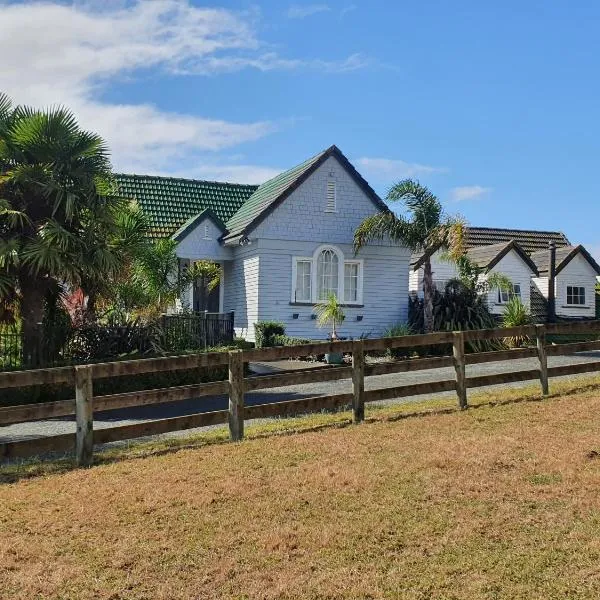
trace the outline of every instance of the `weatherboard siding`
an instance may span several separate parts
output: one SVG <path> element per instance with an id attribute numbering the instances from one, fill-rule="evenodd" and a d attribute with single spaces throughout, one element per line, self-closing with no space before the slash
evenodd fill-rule
<path id="1" fill-rule="evenodd" d="M 389 246 L 367 246 L 356 257 L 363 260 L 363 305 L 343 307 L 346 319 L 338 328 L 339 335 L 344 337 L 379 336 L 390 325 L 407 322 L 408 272 L 410 253 L 407 249 Z M 311 256 L 323 242 L 287 242 L 284 252 L 275 241 L 260 241 L 260 276 L 259 319 L 280 321 L 285 324 L 287 335 L 312 339 L 324 339 L 330 331 L 318 327 L 316 321 L 310 317 L 316 311 L 313 305 L 291 303 L 292 280 L 292 261 L 294 256 Z M 347 260 L 355 258 L 350 244 L 335 244 Z M 295 320 L 293 314 L 299 314 Z M 357 320 L 362 315 L 362 320 Z"/>
<path id="2" fill-rule="evenodd" d="M 444 252 L 439 250 L 431 255 L 432 274 L 435 285 L 441 290 L 448 281 L 458 276 L 458 271 L 455 264 L 442 258 Z M 415 271 L 411 267 L 410 278 L 410 292 L 417 293 L 421 298 L 423 295 L 423 275 L 424 269 L 421 267 Z"/>
<path id="3" fill-rule="evenodd" d="M 222 232 L 209 217 L 204 219 L 179 242 L 176 250 L 177 256 L 194 260 L 201 260 L 203 259 L 216 261 L 231 260 L 233 256 L 232 249 L 224 246 L 219 243 L 219 239 L 222 234 Z M 208 224 L 208 231 L 205 229 Z"/>
<path id="4" fill-rule="evenodd" d="M 530 309 L 530 295 L 531 279 L 534 274 L 531 269 L 515 251 L 511 249 L 489 272 L 494 273 L 502 274 L 508 277 L 513 284 L 520 284 L 521 290 L 521 300 L 526 307 Z M 502 315 L 505 305 L 498 302 L 498 290 L 489 290 L 487 299 L 489 311 L 493 314 Z"/>
<path id="5" fill-rule="evenodd" d="M 239 248 L 234 251 L 235 260 L 224 262 L 224 282 L 223 303 L 225 312 L 234 311 L 234 325 L 236 335 L 254 342 L 254 323 L 258 320 L 259 274 L 260 259 L 256 247 L 252 248 Z"/>
<path id="6" fill-rule="evenodd" d="M 575 318 L 595 318 L 595 294 L 596 272 L 582 256 L 578 255 L 569 262 L 556 276 L 555 283 L 556 313 L 558 317 Z M 567 306 L 567 286 L 579 286 L 585 288 L 585 305 Z M 548 276 L 533 279 L 536 286 L 545 298 L 548 298 Z"/>

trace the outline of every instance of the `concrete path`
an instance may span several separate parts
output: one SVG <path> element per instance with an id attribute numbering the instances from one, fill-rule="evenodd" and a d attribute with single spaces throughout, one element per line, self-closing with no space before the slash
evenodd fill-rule
<path id="1" fill-rule="evenodd" d="M 225 396 L 213 396 L 199 399 L 133 408 L 123 409 L 94 413 L 94 428 L 99 429 L 137 423 L 145 421 L 210 411 L 227 409 L 229 399 Z M 351 392 L 351 379 L 311 383 L 252 392 L 246 394 L 246 404 L 251 405 L 306 398 L 315 396 Z M 74 417 L 66 417 L 0 427 L 0 442 L 12 441 L 75 432 Z M 454 377 L 454 368 L 443 368 L 415 372 L 384 375 L 366 378 L 365 384 L 366 390 L 417 383 L 449 379 Z M 537 358 L 530 358 L 467 366 L 467 377 L 473 376 L 538 368 Z M 569 356 L 548 357 L 549 366 L 555 366 L 597 361 L 600 372 L 600 352 L 587 352 Z M 421 400 L 426 396 L 419 396 L 381 402 L 385 404 Z M 173 432 L 164 436 L 188 435 L 192 430 L 181 432 Z M 529 384 L 526 382 L 511 383 L 504 386 L 517 387 Z M 429 395 L 428 397 L 453 396 L 453 392 Z M 575 379 L 580 376 L 572 375 L 560 379 Z M 301 363 L 298 368 L 303 365 L 306 369 L 312 363 Z M 300 361 L 282 361 L 287 363 Z"/>

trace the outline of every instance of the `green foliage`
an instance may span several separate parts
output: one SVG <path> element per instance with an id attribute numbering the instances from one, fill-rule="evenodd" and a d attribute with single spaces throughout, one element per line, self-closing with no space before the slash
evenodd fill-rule
<path id="1" fill-rule="evenodd" d="M 330 293 L 325 301 L 317 304 L 315 308 L 317 316 L 317 323 L 319 327 L 326 327 L 331 324 L 331 339 L 333 340 L 337 339 L 336 325 L 342 323 L 345 317 L 342 307 L 334 293 Z"/>
<path id="2" fill-rule="evenodd" d="M 391 337 L 398 337 L 412 335 L 413 331 L 410 325 L 405 323 L 399 323 L 388 327 L 384 332 L 382 336 L 386 338 Z M 413 351 L 411 348 L 392 348 L 386 350 L 386 355 L 395 359 L 410 357 Z"/>
<path id="3" fill-rule="evenodd" d="M 442 255 L 442 258 L 456 265 L 458 272 L 458 279 L 468 288 L 475 291 L 480 294 L 485 294 L 494 289 L 508 290 L 512 290 L 512 281 L 505 274 L 493 272 L 487 274 L 485 278 L 481 277 L 487 271 L 476 264 L 465 254 L 458 256 L 452 256 L 446 253 Z"/>
<path id="4" fill-rule="evenodd" d="M 470 288 L 456 278 L 448 282 L 443 293 L 435 290 L 433 300 L 434 331 L 449 331 L 468 330 L 492 328 L 496 326 L 496 321 L 488 309 L 484 298 L 474 290 Z M 423 300 L 412 296 L 409 300 L 409 323 L 414 332 L 423 332 Z M 482 341 L 478 342 L 469 342 L 466 347 L 471 351 L 480 351 L 498 349 L 501 345 L 492 341 Z"/>
<path id="5" fill-rule="evenodd" d="M 259 321 L 254 324 L 256 347 L 259 348 L 269 347 L 274 345 L 273 341 L 273 337 L 277 335 L 281 336 L 285 335 L 285 326 L 283 323 L 274 321 Z"/>
<path id="6" fill-rule="evenodd" d="M 503 327 L 516 327 L 528 325 L 532 323 L 532 318 L 527 308 L 523 303 L 520 298 L 516 296 L 512 296 L 506 304 L 503 311 L 502 320 Z M 515 336 L 506 339 L 507 344 L 511 347 L 520 347 L 528 341 L 527 336 Z"/>
<path id="7" fill-rule="evenodd" d="M 310 339 L 301 338 L 293 337 L 286 335 L 277 334 L 272 337 L 272 346 L 295 346 L 307 344 L 311 343 Z"/>
<path id="8" fill-rule="evenodd" d="M 390 202 L 402 202 L 407 210 L 408 215 L 397 215 L 389 210 L 366 218 L 359 226 L 354 235 L 354 249 L 357 253 L 365 244 L 375 239 L 387 239 L 405 246 L 416 252 L 424 252 L 424 326 L 426 331 L 432 331 L 434 327 L 431 304 L 435 290 L 433 284 L 430 257 L 439 247 L 446 248 L 449 255 L 454 258 L 464 255 L 464 237 L 465 225 L 463 219 L 459 217 L 446 215 L 438 198 L 426 187 L 410 179 L 405 179 L 394 185 L 388 193 L 386 199 Z"/>

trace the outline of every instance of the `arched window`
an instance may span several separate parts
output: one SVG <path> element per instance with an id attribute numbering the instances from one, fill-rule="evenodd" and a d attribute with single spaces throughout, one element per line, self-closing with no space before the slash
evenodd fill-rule
<path id="1" fill-rule="evenodd" d="M 326 300 L 331 293 L 338 295 L 338 284 L 339 262 L 337 254 L 331 249 L 327 248 L 320 252 L 317 259 L 317 299 L 320 301 Z"/>

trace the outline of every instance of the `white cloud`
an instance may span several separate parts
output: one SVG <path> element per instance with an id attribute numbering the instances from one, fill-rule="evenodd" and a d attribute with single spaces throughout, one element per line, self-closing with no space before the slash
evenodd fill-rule
<path id="1" fill-rule="evenodd" d="M 318 13 L 331 11 L 331 7 L 326 4 L 311 4 L 307 5 L 294 5 L 290 6 L 287 12 L 288 18 L 295 19 L 302 19 L 313 15 Z"/>
<path id="2" fill-rule="evenodd" d="M 152 104 L 110 103 L 103 94 L 111 84 L 158 70 L 176 75 L 191 74 L 209 75 L 249 68 L 262 70 L 310 68 L 342 72 L 360 68 L 366 64 L 366 59 L 357 53 L 339 61 L 287 59 L 267 50 L 256 34 L 258 16 L 256 12 L 235 12 L 228 10 L 196 7 L 187 0 L 120 1 L 106 2 L 92 0 L 70 4 L 55 2 L 33 2 L 18 4 L 0 4 L 0 38 L 2 42 L 2 60 L 0 64 L 0 88 L 17 102 L 37 106 L 64 104 L 73 110 L 84 127 L 99 132 L 107 141 L 113 152 L 113 162 L 117 170 L 166 168 L 182 157 L 189 159 L 202 152 L 220 150 L 256 140 L 276 130 L 279 125 L 266 121 L 239 123 L 168 111 Z"/>
<path id="3" fill-rule="evenodd" d="M 354 163 L 359 166 L 361 171 L 366 177 L 381 181 L 386 181 L 407 178 L 417 177 L 431 174 L 447 172 L 448 168 L 431 166 L 417 163 L 410 163 L 402 160 L 394 159 L 366 157 L 355 159 Z"/>
<path id="4" fill-rule="evenodd" d="M 460 186 L 451 189 L 450 194 L 451 201 L 457 202 L 477 199 L 490 193 L 493 188 L 476 185 L 472 185 L 470 186 Z"/>

